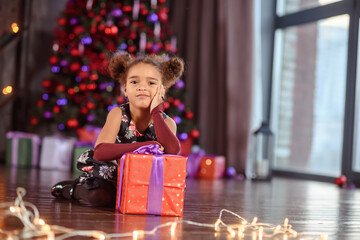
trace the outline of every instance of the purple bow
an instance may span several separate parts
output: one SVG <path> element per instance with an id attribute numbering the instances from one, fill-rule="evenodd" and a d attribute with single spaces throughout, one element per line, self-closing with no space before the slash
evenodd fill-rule
<path id="1" fill-rule="evenodd" d="M 149 183 L 148 197 L 147 208 L 147 214 L 161 215 L 162 200 L 163 192 L 163 182 L 164 178 L 163 173 L 163 152 L 159 149 L 159 145 L 155 144 L 143 146 L 135 150 L 133 153 L 142 154 L 150 154 L 154 155 Z M 120 209 L 121 201 L 122 186 L 125 154 L 121 157 L 121 164 L 119 170 L 120 170 L 118 182 L 119 181 L 118 201 L 117 202 L 118 205 L 117 208 Z"/>

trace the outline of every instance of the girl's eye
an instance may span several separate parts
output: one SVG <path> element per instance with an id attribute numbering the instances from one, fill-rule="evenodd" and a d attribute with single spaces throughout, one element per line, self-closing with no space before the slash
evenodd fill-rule
<path id="1" fill-rule="evenodd" d="M 156 85 L 156 83 L 154 82 L 149 82 L 150 85 Z"/>
<path id="2" fill-rule="evenodd" d="M 133 84 L 136 84 L 137 82 L 138 81 L 134 80 L 129 83 Z"/>

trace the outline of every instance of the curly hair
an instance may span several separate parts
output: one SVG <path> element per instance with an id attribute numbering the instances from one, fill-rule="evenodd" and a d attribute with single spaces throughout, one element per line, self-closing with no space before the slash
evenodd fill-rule
<path id="1" fill-rule="evenodd" d="M 131 67 L 137 64 L 142 63 L 149 64 L 157 68 L 161 72 L 163 84 L 166 88 L 170 88 L 183 73 L 184 69 L 184 62 L 181 58 L 177 57 L 172 57 L 168 58 L 167 54 L 159 55 L 147 55 L 139 57 L 132 58 L 130 54 L 126 52 L 122 54 L 115 54 L 110 58 L 108 67 L 110 74 L 112 78 L 117 79 L 124 84 L 126 83 L 126 77 L 127 73 Z"/>

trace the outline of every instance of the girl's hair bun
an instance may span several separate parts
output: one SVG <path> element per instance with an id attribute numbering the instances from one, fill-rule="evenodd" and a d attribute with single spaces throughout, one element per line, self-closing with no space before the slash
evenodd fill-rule
<path id="1" fill-rule="evenodd" d="M 109 62 L 109 66 L 108 66 L 111 77 L 115 79 L 119 79 L 122 83 L 124 80 L 125 74 L 127 70 L 128 65 L 131 61 L 132 59 L 130 54 L 126 53 L 122 54 L 115 54 L 111 57 Z"/>
<path id="2" fill-rule="evenodd" d="M 172 86 L 178 78 L 180 78 L 184 71 L 184 62 L 181 58 L 177 57 L 171 57 L 169 60 L 164 62 L 163 65 L 164 84 L 167 88 Z"/>

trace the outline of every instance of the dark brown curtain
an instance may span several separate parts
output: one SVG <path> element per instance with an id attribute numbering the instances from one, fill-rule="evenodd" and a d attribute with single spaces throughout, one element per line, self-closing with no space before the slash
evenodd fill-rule
<path id="1" fill-rule="evenodd" d="M 207 153 L 212 154 L 225 155 L 227 159 L 227 165 L 235 167 L 239 172 L 244 172 L 247 155 L 247 150 L 249 135 L 249 125 L 251 110 L 252 65 L 253 11 L 253 0 L 171 0 L 171 6 L 172 26 L 178 40 L 179 55 L 185 59 L 186 65 L 184 79 L 186 83 L 186 89 L 188 93 L 187 104 L 191 106 L 197 118 L 201 135 L 199 141 L 200 145 L 204 147 Z"/>

